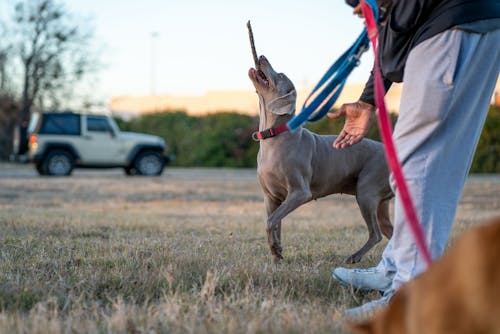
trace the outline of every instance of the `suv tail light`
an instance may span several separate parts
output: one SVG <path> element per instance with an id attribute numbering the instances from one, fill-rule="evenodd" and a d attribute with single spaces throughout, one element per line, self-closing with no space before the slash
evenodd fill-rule
<path id="1" fill-rule="evenodd" d="M 33 147 L 31 148 L 36 149 L 38 145 L 37 142 L 38 139 L 36 135 L 33 134 L 29 136 L 29 143 L 30 147 Z"/>

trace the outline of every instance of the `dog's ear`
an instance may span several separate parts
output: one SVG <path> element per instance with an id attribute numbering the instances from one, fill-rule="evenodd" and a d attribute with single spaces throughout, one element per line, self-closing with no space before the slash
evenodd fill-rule
<path id="1" fill-rule="evenodd" d="M 292 89 L 292 91 L 271 101 L 267 105 L 267 109 L 271 112 L 277 115 L 282 115 L 293 114 L 295 111 L 296 91 Z"/>

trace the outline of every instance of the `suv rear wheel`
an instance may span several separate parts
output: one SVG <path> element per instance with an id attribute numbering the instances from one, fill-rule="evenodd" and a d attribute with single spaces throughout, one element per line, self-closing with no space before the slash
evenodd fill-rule
<path id="1" fill-rule="evenodd" d="M 137 175 L 144 175 L 149 176 L 160 175 L 164 168 L 165 162 L 163 157 L 160 153 L 153 151 L 146 151 L 139 154 L 134 163 L 134 168 Z"/>
<path id="2" fill-rule="evenodd" d="M 43 175 L 47 175 L 46 170 L 45 172 L 43 161 L 41 162 L 37 162 L 35 165 L 35 167 L 38 173 L 43 176 Z"/>
<path id="3" fill-rule="evenodd" d="M 72 155 L 66 151 L 62 150 L 53 150 L 48 153 L 46 157 L 42 163 L 41 169 L 43 173 L 39 173 L 43 176 L 45 172 L 45 175 L 60 176 L 66 176 L 70 175 L 74 167 L 74 159 Z"/>

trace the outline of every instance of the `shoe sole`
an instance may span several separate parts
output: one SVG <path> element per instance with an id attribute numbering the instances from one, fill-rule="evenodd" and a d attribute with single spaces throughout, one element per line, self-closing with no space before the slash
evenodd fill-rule
<path id="1" fill-rule="evenodd" d="M 386 290 L 382 290 L 367 288 L 361 288 L 363 287 L 357 288 L 351 284 L 348 283 L 343 280 L 332 271 L 331 274 L 334 279 L 341 285 L 345 287 L 351 288 L 355 291 L 377 291 L 381 294 L 383 295 L 385 292 L 386 291 L 390 289 L 390 287 L 389 286 Z"/>

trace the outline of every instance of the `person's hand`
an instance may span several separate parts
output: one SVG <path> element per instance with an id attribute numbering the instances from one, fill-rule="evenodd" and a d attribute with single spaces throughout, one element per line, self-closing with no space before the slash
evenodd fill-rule
<path id="1" fill-rule="evenodd" d="M 364 16 L 361 8 L 361 4 L 359 4 L 354 8 L 353 13 L 353 14 L 358 16 L 360 18 L 364 18 Z"/>
<path id="2" fill-rule="evenodd" d="M 341 149 L 355 144 L 362 140 L 371 125 L 376 108 L 373 105 L 360 101 L 353 103 L 343 104 L 338 111 L 326 114 L 330 118 L 336 119 L 345 116 L 345 122 L 342 130 L 334 142 L 333 147 L 337 149 Z"/>

